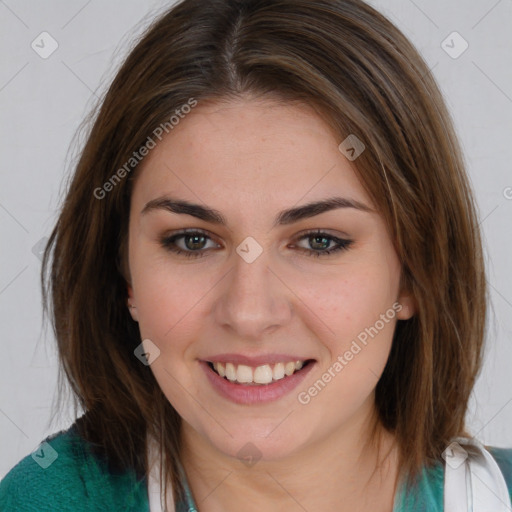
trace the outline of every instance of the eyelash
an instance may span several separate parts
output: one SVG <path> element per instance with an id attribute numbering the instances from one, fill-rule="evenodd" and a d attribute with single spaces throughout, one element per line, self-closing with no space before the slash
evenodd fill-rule
<path id="1" fill-rule="evenodd" d="M 296 240 L 298 241 L 314 237 L 320 237 L 325 238 L 338 244 L 333 248 L 322 251 L 300 248 L 299 250 L 306 253 L 310 256 L 317 257 L 327 256 L 340 251 L 348 250 L 352 244 L 353 240 L 339 238 L 328 234 L 319 230 L 315 230 L 304 233 Z M 186 251 L 176 247 L 175 241 L 186 236 L 203 235 L 210 239 L 212 238 L 205 232 L 201 230 L 195 229 L 188 231 L 184 231 L 168 236 L 163 237 L 160 241 L 162 247 L 178 255 L 182 255 L 189 258 L 203 257 L 208 250 L 199 250 L 195 251 L 189 250 Z"/>

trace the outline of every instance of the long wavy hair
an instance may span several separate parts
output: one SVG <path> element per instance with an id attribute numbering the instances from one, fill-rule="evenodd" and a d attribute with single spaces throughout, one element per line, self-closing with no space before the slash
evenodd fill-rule
<path id="1" fill-rule="evenodd" d="M 202 100 L 235 99 L 247 94 L 304 102 L 316 108 L 342 141 L 351 133 L 363 141 L 367 149 L 353 162 L 358 176 L 388 225 L 402 268 L 401 285 L 412 293 L 418 310 L 411 319 L 397 322 L 389 359 L 376 388 L 376 408 L 380 422 L 398 440 L 401 474 L 409 480 L 417 477 L 422 466 L 438 461 L 452 436 L 466 436 L 465 419 L 469 396 L 481 367 L 486 311 L 486 286 L 480 236 L 475 205 L 452 122 L 434 78 L 415 48 L 390 21 L 360 0 L 182 0 L 152 23 L 127 57 L 97 109 L 43 258 L 42 281 L 45 315 L 51 319 L 59 350 L 62 383 L 68 381 L 76 403 L 86 413 L 76 422 L 81 435 L 116 468 L 133 468 L 140 477 L 147 473 L 147 433 L 151 433 L 161 444 L 163 480 L 172 483 L 175 503 L 184 496 L 179 476 L 181 419 L 160 389 L 149 367 L 140 363 L 133 353 L 141 341 L 139 329 L 127 310 L 127 236 L 131 191 L 140 165 L 125 166 L 150 135 L 193 97 L 200 104 Z"/>

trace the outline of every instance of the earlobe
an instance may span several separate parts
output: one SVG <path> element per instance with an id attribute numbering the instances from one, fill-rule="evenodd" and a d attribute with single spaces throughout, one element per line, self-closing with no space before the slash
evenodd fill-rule
<path id="1" fill-rule="evenodd" d="M 414 298 L 411 294 L 405 293 L 398 298 L 397 302 L 400 304 L 401 308 L 397 310 L 396 316 L 398 320 L 407 320 L 411 318 L 416 312 L 416 303 Z"/>
<path id="2" fill-rule="evenodd" d="M 137 309 L 133 304 L 129 303 L 128 302 L 128 307 L 133 320 L 138 322 L 138 318 Z"/>
<path id="3" fill-rule="evenodd" d="M 137 309 L 135 303 L 133 291 L 132 287 L 129 284 L 127 287 L 128 296 L 127 300 L 127 304 L 128 308 L 133 320 L 138 322 L 138 316 Z"/>

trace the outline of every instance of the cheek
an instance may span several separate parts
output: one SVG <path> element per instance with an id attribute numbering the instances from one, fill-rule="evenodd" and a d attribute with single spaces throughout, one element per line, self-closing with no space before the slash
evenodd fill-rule
<path id="1" fill-rule="evenodd" d="M 130 250 L 129 255 L 131 277 L 135 295 L 141 331 L 146 331 L 148 336 L 150 332 L 155 336 L 161 337 L 178 322 L 198 299 L 200 283 L 194 278 L 195 272 L 186 263 L 183 269 L 172 262 L 171 256 L 161 249 L 156 243 L 145 240 L 143 235 L 139 236 L 134 227 L 135 233 L 131 234 Z"/>
<path id="2" fill-rule="evenodd" d="M 309 293 L 307 302 L 312 305 L 315 312 L 329 328 L 332 332 L 322 340 L 329 352 L 329 357 L 321 362 L 317 375 L 302 391 L 299 401 L 302 405 L 308 403 L 316 410 L 319 417 L 335 419 L 341 414 L 348 418 L 357 410 L 373 391 L 387 362 L 392 343 L 393 334 L 396 322 L 396 300 L 398 289 L 398 277 L 393 266 L 388 266 L 385 261 L 371 265 L 367 262 L 359 267 L 353 266 L 343 278 L 311 282 L 301 290 L 305 294 Z M 333 408 L 332 403 L 339 404 L 339 409 Z"/>
<path id="3" fill-rule="evenodd" d="M 200 283 L 188 275 L 180 277 L 176 272 L 172 276 L 156 271 L 148 272 L 143 276 L 142 274 L 137 290 L 137 305 L 141 335 L 159 340 L 162 344 L 161 350 L 169 349 L 169 340 L 174 340 L 173 345 L 184 337 L 182 332 L 185 326 L 198 325 L 194 320 L 201 311 L 201 298 L 206 294 L 207 285 L 204 281 Z"/>
<path id="4" fill-rule="evenodd" d="M 198 319 L 205 315 L 204 307 L 205 303 L 201 299 L 210 287 L 192 271 L 180 272 L 170 265 L 146 264 L 133 277 L 136 293 L 140 332 L 142 340 L 149 338 L 160 350 L 159 356 L 151 365 L 151 370 L 165 396 L 181 416 L 193 422 L 202 416 L 191 406 L 190 395 L 197 396 L 200 391 L 193 372 L 197 370 L 195 366 L 197 364 L 191 357 L 194 347 L 194 341 L 202 337 L 200 332 L 203 322 Z"/>
<path id="5" fill-rule="evenodd" d="M 396 308 L 395 304 L 398 288 L 398 277 L 387 264 L 377 263 L 373 265 L 364 264 L 359 267 L 352 266 L 342 278 L 342 271 L 339 278 L 319 279 L 304 282 L 298 295 L 302 297 L 308 297 L 304 301 L 315 314 L 310 316 L 317 326 L 321 323 L 327 326 L 321 339 L 322 343 L 327 348 L 326 357 L 321 359 L 318 372 L 310 382 L 299 391 L 305 393 L 298 398 L 301 404 L 310 403 L 319 417 L 335 419 L 340 414 L 350 417 L 371 394 L 381 375 L 387 362 L 391 347 L 396 320 Z M 341 408 L 333 410 L 332 403 L 338 403 Z M 311 326 L 308 327 L 319 334 L 319 329 Z"/>
<path id="6" fill-rule="evenodd" d="M 301 284 L 296 293 L 303 299 L 305 304 L 328 329 L 334 344 L 354 338 L 364 329 L 374 325 L 377 320 L 391 308 L 396 299 L 398 290 L 396 282 L 398 278 L 390 273 L 388 268 L 382 265 L 371 266 L 365 265 L 360 268 L 351 267 L 349 272 L 339 272 L 338 277 L 332 274 L 323 278 L 301 279 Z M 382 328 L 382 332 L 390 330 Z M 390 312 L 388 316 L 394 317 Z"/>

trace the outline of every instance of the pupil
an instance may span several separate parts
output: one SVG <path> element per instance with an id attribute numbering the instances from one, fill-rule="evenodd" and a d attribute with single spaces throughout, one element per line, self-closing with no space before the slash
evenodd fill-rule
<path id="1" fill-rule="evenodd" d="M 204 238 L 206 238 L 202 235 L 196 236 L 198 235 L 189 235 L 186 240 L 188 240 L 187 241 L 186 245 L 188 249 L 200 249 L 202 244 L 201 242 L 205 243 L 204 242 Z M 192 244 L 188 243 L 189 240 L 193 240 Z M 199 243 L 198 240 L 202 240 Z"/>
<path id="2" fill-rule="evenodd" d="M 329 241 L 326 237 L 322 237 L 317 236 L 313 237 L 313 239 L 314 242 L 313 245 L 314 246 L 318 243 L 320 244 L 318 245 L 322 245 L 322 242 L 318 242 L 320 240 L 324 242 L 324 246 L 326 242 L 328 247 Z M 326 248 L 327 247 L 315 247 L 316 248 L 321 248 L 319 249 Z"/>

